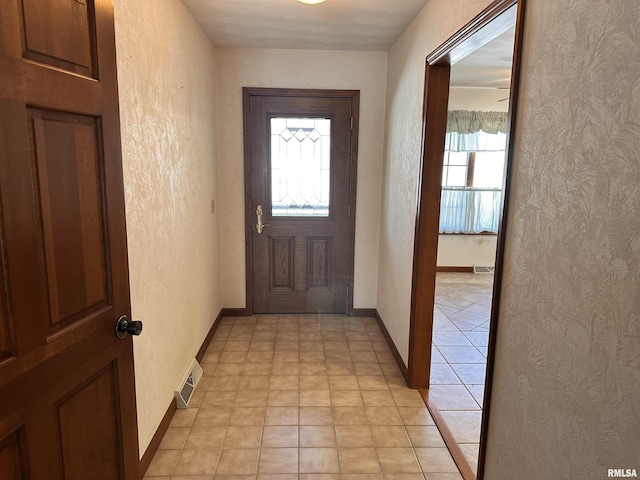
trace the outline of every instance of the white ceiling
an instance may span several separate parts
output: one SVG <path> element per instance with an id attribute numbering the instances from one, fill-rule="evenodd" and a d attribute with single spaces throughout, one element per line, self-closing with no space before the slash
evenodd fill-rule
<path id="1" fill-rule="evenodd" d="M 499 36 L 484 45 L 452 65 L 450 82 L 452 87 L 498 88 L 504 89 L 510 86 L 512 60 L 514 48 L 515 26 L 513 26 Z"/>
<path id="2" fill-rule="evenodd" d="M 205 31 L 217 47 L 227 47 L 387 51 L 428 0 L 329 0 L 319 5 L 306 5 L 294 0 L 182 0 L 182 2 Z M 495 26 L 491 29 L 483 29 L 475 35 L 470 47 L 465 45 L 459 58 L 452 58 L 451 86 L 482 88 L 509 88 L 516 8 L 512 8 L 493 22 Z"/>
<path id="3" fill-rule="evenodd" d="M 329 0 L 319 5 L 306 5 L 294 0 L 181 0 L 217 47 L 237 47 L 345 50 L 386 51 L 429 0 Z"/>

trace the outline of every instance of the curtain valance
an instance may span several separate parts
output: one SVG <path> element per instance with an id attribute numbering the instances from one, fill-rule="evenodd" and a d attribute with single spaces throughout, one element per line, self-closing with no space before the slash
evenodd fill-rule
<path id="1" fill-rule="evenodd" d="M 455 132 L 461 134 L 468 134 L 477 132 L 481 130 L 486 133 L 493 134 L 507 132 L 507 120 L 508 112 L 452 110 L 448 112 L 447 132 Z"/>

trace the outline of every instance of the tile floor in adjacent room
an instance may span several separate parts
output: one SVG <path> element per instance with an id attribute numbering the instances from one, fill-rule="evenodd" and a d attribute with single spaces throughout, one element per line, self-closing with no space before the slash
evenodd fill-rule
<path id="1" fill-rule="evenodd" d="M 430 390 L 429 395 L 434 399 L 441 414 L 468 462 L 475 472 L 477 466 L 486 364 L 493 282 L 494 274 L 452 273 L 437 273 L 434 318 L 433 341 Z"/>
<path id="2" fill-rule="evenodd" d="M 146 480 L 250 480 L 458 480 L 462 479 L 418 391 L 408 389 L 375 319 L 338 316 L 272 315 L 223 319 L 203 359 L 204 373 L 188 409 L 178 410 L 145 476 Z"/>

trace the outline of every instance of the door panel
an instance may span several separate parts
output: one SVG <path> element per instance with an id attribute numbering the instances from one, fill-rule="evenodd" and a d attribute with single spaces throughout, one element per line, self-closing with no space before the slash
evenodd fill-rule
<path id="1" fill-rule="evenodd" d="M 36 0 L 21 0 L 19 6 L 22 19 L 22 42 L 24 50 L 24 57 L 42 63 L 91 77 L 93 76 L 93 66 L 95 39 L 94 33 L 95 29 L 93 2 L 84 0 L 62 1 L 55 2 Z"/>
<path id="2" fill-rule="evenodd" d="M 329 269 L 330 271 L 329 261 L 331 257 L 331 250 L 330 248 L 331 238 L 309 238 L 307 248 L 309 264 L 307 268 L 308 279 L 307 284 L 308 288 L 329 288 Z"/>
<path id="3" fill-rule="evenodd" d="M 25 478 L 24 472 L 22 468 L 22 461 L 21 450 L 19 444 L 18 433 L 16 432 L 7 437 L 4 441 L 0 442 L 0 470 L 3 474 L 3 479 L 10 480 L 21 480 Z"/>
<path id="4" fill-rule="evenodd" d="M 7 305 L 6 303 L 7 293 L 4 276 L 0 278 L 0 363 L 7 357 L 11 356 L 13 351 L 12 344 L 13 337 L 10 328 Z M 0 203 L 0 259 L 4 261 L 4 250 L 1 245 L 4 244 L 5 235 L 4 234 L 4 222 Z"/>
<path id="5" fill-rule="evenodd" d="M 357 92 L 245 89 L 245 152 L 249 171 L 247 175 L 248 233 L 251 255 L 248 277 L 252 310 L 257 313 L 308 313 L 323 312 L 346 313 L 349 299 L 348 288 L 353 274 L 352 265 L 355 221 L 349 206 L 355 202 L 355 159 L 353 154 L 356 141 L 353 125 L 357 118 L 358 98 Z M 258 206 L 262 212 L 263 229 L 260 233 L 256 226 Z"/>
<path id="6" fill-rule="evenodd" d="M 295 291 L 294 277 L 295 263 L 295 257 L 294 253 L 295 245 L 295 238 L 275 238 L 271 237 L 270 260 L 270 265 L 269 269 L 271 273 L 271 290 L 290 291 Z"/>
<path id="7" fill-rule="evenodd" d="M 107 480 L 118 477 L 122 467 L 118 453 L 118 440 L 119 432 L 115 429 L 112 419 L 116 417 L 117 402 L 115 402 L 115 378 L 113 365 L 109 365 L 92 378 L 60 400 L 56 406 L 59 427 L 60 447 L 62 454 L 62 463 L 66 479 L 87 479 L 87 472 L 92 472 L 91 477 Z"/>
<path id="8" fill-rule="evenodd" d="M 110 0 L 6 0 L 0 14 L 0 279 L 0 478 L 61 479 L 137 479 L 138 454 L 132 344 L 130 336 L 120 341 L 115 335 L 115 322 L 120 315 L 130 315 L 128 275 L 112 6 Z"/>
<path id="9" fill-rule="evenodd" d="M 55 329 L 96 310 L 107 303 L 107 277 L 102 201 L 102 186 L 100 180 L 99 164 L 101 155 L 98 149 L 99 124 L 96 118 L 29 109 L 32 162 L 36 165 L 39 188 L 49 297 L 50 321 Z"/>

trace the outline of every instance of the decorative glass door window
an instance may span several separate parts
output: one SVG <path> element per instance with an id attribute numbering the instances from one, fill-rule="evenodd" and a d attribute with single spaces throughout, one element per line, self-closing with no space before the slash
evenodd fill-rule
<path id="1" fill-rule="evenodd" d="M 292 118 L 274 117 L 270 121 L 271 159 L 271 216 L 276 217 L 329 217 L 331 184 L 330 186 L 331 119 L 321 118 Z"/>

